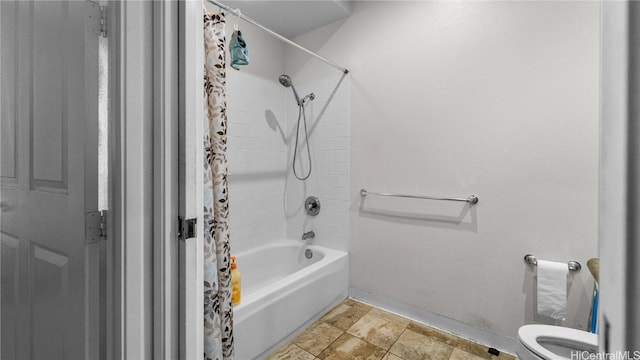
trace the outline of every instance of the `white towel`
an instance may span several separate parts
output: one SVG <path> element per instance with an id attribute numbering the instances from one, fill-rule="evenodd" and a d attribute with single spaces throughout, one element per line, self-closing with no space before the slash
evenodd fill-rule
<path id="1" fill-rule="evenodd" d="M 537 310 L 539 314 L 563 321 L 565 320 L 567 311 L 567 283 L 568 265 L 565 263 L 561 263 L 541 260 L 537 260 Z"/>

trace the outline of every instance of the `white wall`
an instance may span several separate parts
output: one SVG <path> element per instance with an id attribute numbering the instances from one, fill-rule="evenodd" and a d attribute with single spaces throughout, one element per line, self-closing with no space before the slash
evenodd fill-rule
<path id="1" fill-rule="evenodd" d="M 232 252 L 236 253 L 286 237 L 286 222 L 284 217 L 283 204 L 286 175 L 286 146 L 285 137 L 286 126 L 285 89 L 277 81 L 279 75 L 284 72 L 284 44 L 258 30 L 241 20 L 238 24 L 249 47 L 250 64 L 235 70 L 228 66 L 227 75 L 228 135 L 230 219 Z M 233 30 L 234 16 L 227 16 L 227 39 L 229 39 Z"/>
<path id="2" fill-rule="evenodd" d="M 529 252 L 541 259 L 560 261 L 576 260 L 585 265 L 588 258 L 597 256 L 598 112 L 599 3 L 593 2 L 393 2 L 355 2 L 352 17 L 303 35 L 298 40 L 327 57 L 351 69 L 351 236 L 350 283 L 353 293 L 390 310 L 421 315 L 423 321 L 448 325 L 450 330 L 480 340 L 513 338 L 522 323 L 549 322 L 535 315 L 535 282 L 522 257 Z M 567 326 L 586 328 L 593 280 L 586 268 L 572 279 Z M 361 186 L 373 191 L 452 196 L 478 195 L 481 203 L 470 209 L 458 203 L 382 199 L 370 197 L 363 204 L 358 193 Z"/>

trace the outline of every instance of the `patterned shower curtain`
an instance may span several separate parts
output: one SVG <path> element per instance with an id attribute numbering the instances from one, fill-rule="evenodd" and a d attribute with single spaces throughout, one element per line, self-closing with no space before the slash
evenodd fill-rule
<path id="1" fill-rule="evenodd" d="M 204 358 L 214 360 L 232 359 L 234 351 L 233 324 L 233 315 L 231 302 L 229 226 L 228 221 L 227 142 L 226 87 L 225 58 L 225 25 L 224 14 L 208 13 L 204 15 L 205 68 L 204 81 L 205 116 L 204 127 L 204 166 L 205 170 L 204 183 L 204 333 Z"/>

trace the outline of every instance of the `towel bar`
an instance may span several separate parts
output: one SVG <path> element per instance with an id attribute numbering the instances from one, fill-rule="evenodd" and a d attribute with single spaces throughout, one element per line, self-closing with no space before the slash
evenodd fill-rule
<path id="1" fill-rule="evenodd" d="M 365 197 L 368 195 L 384 196 L 393 197 L 407 198 L 418 199 L 439 200 L 454 201 L 466 202 L 472 205 L 477 204 L 479 200 L 478 195 L 470 195 L 466 198 L 456 198 L 434 197 L 427 196 L 409 195 L 398 194 L 382 193 L 370 192 L 365 189 L 360 189 L 360 196 Z"/>

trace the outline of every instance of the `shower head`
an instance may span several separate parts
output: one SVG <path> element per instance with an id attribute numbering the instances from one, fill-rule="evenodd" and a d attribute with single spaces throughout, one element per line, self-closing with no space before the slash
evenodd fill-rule
<path id="1" fill-rule="evenodd" d="M 279 77 L 279 81 L 283 86 L 288 87 L 292 86 L 292 82 L 290 76 L 285 74 L 284 74 Z"/>
<path id="2" fill-rule="evenodd" d="M 301 102 L 296 90 L 289 75 L 284 74 L 279 76 L 279 81 L 283 86 L 292 88 L 296 101 L 296 102 L 300 107 L 301 103 Z"/>

